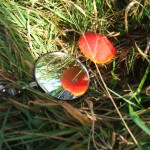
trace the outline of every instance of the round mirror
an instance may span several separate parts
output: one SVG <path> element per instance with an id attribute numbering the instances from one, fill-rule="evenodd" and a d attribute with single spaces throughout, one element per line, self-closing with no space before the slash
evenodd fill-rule
<path id="1" fill-rule="evenodd" d="M 74 57 L 69 55 L 62 52 L 52 52 L 54 53 L 49 53 L 43 56 L 38 59 L 35 65 L 35 77 L 36 81 L 43 91 L 51 95 L 52 97 L 63 100 L 71 100 L 83 95 L 87 90 L 89 86 L 89 75 L 87 70 L 83 64 L 77 59 Z"/>

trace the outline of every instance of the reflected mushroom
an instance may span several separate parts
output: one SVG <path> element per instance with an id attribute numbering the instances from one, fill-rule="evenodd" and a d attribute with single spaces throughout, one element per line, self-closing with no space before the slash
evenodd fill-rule
<path id="1" fill-rule="evenodd" d="M 78 41 L 78 44 L 81 51 L 86 57 L 95 63 L 99 64 L 103 64 L 109 62 L 116 54 L 116 50 L 112 43 L 107 39 L 107 37 L 101 34 L 99 34 L 92 32 L 85 32 L 85 33 L 81 35 Z"/>
<path id="2" fill-rule="evenodd" d="M 83 94 L 87 91 L 89 85 L 89 81 L 87 73 L 80 68 L 75 67 L 73 68 L 69 68 L 64 71 L 61 78 L 61 83 L 63 88 L 75 96 L 79 96 Z"/>

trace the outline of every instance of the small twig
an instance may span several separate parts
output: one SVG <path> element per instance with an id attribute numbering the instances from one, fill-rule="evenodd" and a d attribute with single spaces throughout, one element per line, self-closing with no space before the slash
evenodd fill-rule
<path id="1" fill-rule="evenodd" d="M 150 37 L 148 37 L 147 40 L 147 45 L 145 50 L 144 53 L 145 54 L 147 55 L 149 53 L 150 47 Z"/>
<path id="2" fill-rule="evenodd" d="M 92 132 L 91 133 L 94 146 L 96 149 L 99 149 L 96 144 L 95 140 L 94 140 L 95 126 L 95 115 L 93 109 L 93 103 L 91 101 L 87 100 L 87 102 L 89 106 L 91 112 L 92 118 Z"/>
<path id="3" fill-rule="evenodd" d="M 149 96 L 150 96 L 149 91 L 150 91 L 150 87 L 149 85 L 146 89 L 146 95 Z"/>
<path id="4" fill-rule="evenodd" d="M 128 13 L 132 6 L 136 4 L 140 4 L 139 3 L 138 1 L 134 1 L 130 3 L 129 4 L 126 8 L 125 11 L 125 27 L 127 36 L 129 36 L 128 22 L 128 18 L 127 20 Z"/>
<path id="5" fill-rule="evenodd" d="M 123 118 L 123 117 L 118 108 L 111 95 L 106 84 L 105 83 L 99 69 L 98 68 L 97 64 L 95 64 L 97 70 L 101 80 L 106 91 L 108 95 L 108 96 L 112 102 L 115 108 L 123 123 L 126 128 L 131 136 L 133 140 L 140 150 L 140 147 L 137 141 L 131 131 L 126 123 Z"/>

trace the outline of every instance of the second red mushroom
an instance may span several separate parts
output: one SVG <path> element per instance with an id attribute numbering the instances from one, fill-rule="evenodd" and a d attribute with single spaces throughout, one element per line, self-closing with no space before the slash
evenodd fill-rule
<path id="1" fill-rule="evenodd" d="M 78 45 L 82 53 L 89 59 L 95 63 L 99 64 L 103 64 L 109 62 L 116 54 L 116 50 L 112 43 L 107 39 L 107 37 L 101 34 L 99 34 L 92 32 L 85 32 L 85 33 L 81 35 L 78 41 Z"/>

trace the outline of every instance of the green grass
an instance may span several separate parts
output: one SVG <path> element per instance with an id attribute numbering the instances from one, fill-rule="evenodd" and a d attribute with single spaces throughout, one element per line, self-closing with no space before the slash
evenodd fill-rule
<path id="1" fill-rule="evenodd" d="M 112 0 L 81 0 L 72 1 L 62 0 L 26 0 L 1 0 L 0 5 L 0 81 L 9 81 L 9 86 L 19 87 L 28 84 L 34 80 L 33 70 L 36 59 L 40 56 L 48 52 L 59 51 L 65 52 L 74 56 L 82 61 L 89 71 L 91 81 L 89 90 L 83 97 L 69 102 L 64 102 L 53 99 L 48 95 L 35 88 L 28 88 L 18 97 L 8 97 L 4 95 L 0 95 L 0 149 L 5 150 L 52 150 L 60 150 L 105 149 L 139 149 L 150 150 L 150 97 L 147 90 L 150 85 L 150 51 L 148 46 L 150 34 L 150 28 L 149 24 L 150 16 L 150 5 L 149 0 L 137 1 L 133 2 L 130 0 Z M 112 41 L 117 50 L 117 54 L 114 60 L 108 64 L 96 67 L 93 63 L 86 59 L 80 51 L 77 44 L 80 34 L 86 31 L 92 31 L 104 34 Z M 118 110 L 115 108 L 112 99 L 116 105 Z M 118 111 L 122 114 L 119 116 Z M 102 75 L 102 80 L 99 76 Z"/>

